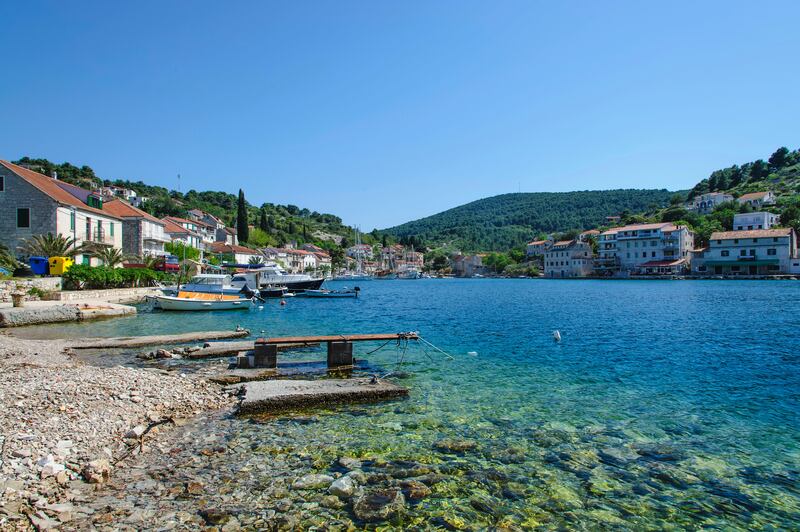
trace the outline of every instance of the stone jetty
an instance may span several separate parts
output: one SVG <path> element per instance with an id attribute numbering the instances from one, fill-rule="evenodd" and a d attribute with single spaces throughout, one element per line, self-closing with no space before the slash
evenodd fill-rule
<path id="1" fill-rule="evenodd" d="M 239 414 L 251 414 L 268 413 L 293 408 L 346 403 L 378 401 L 407 396 L 409 391 L 405 388 L 380 379 L 361 378 L 357 379 L 284 380 L 254 381 L 241 385 L 243 396 L 239 408 Z"/>
<path id="2" fill-rule="evenodd" d="M 48 323 L 76 321 L 91 319 L 132 315 L 136 315 L 136 307 L 101 301 L 85 301 L 73 303 L 65 303 L 58 301 L 28 301 L 21 307 L 14 307 L 4 303 L 0 308 L 0 327 L 15 327 Z"/>

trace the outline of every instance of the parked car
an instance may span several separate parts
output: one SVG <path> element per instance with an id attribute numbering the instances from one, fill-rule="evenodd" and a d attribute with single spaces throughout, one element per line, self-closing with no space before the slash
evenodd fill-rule
<path id="1" fill-rule="evenodd" d="M 180 269 L 179 261 L 177 257 L 173 255 L 166 255 L 163 259 L 157 262 L 154 268 L 159 271 L 170 272 L 178 272 Z"/>

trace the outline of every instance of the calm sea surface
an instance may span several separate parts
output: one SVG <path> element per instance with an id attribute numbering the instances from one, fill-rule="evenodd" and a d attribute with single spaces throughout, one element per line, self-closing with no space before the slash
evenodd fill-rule
<path id="1" fill-rule="evenodd" d="M 789 282 L 493 280 L 364 281 L 359 300 L 290 300 L 284 308 L 274 302 L 248 312 L 186 313 L 142 312 L 138 317 L 43 329 L 49 334 L 100 336 L 150 334 L 232 328 L 238 323 L 257 334 L 280 335 L 414 331 L 456 357 L 451 361 L 438 353 L 410 345 L 399 383 L 410 388 L 410 399 L 374 405 L 355 405 L 328 411 L 252 421 L 216 415 L 178 435 L 189 443 L 208 433 L 234 450 L 180 467 L 165 457 L 161 481 L 168 486 L 196 477 L 223 494 L 212 502 L 246 516 L 277 508 L 304 526 L 354 521 L 350 506 L 332 509 L 319 504 L 322 493 L 292 491 L 289 484 L 302 473 L 336 473 L 339 456 L 362 458 L 365 471 L 384 484 L 419 475 L 431 488 L 430 495 L 408 502 L 406 514 L 395 526 L 440 527 L 596 528 L 603 525 L 651 529 L 710 526 L 724 528 L 800 528 L 800 283 Z M 366 357 L 383 371 L 394 370 L 400 354 L 394 345 Z M 171 504 L 143 489 L 137 504 L 169 509 Z M 286 358 L 322 359 L 322 353 L 297 353 Z M 467 449 L 456 453 L 445 448 L 454 441 Z M 551 331 L 560 330 L 563 341 L 555 343 Z M 361 354 L 378 346 L 356 345 Z"/>

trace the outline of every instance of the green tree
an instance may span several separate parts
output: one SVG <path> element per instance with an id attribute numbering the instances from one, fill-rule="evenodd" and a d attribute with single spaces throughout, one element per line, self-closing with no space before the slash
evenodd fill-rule
<path id="1" fill-rule="evenodd" d="M 248 216 L 247 205 L 243 191 L 241 188 L 239 191 L 237 207 L 237 216 L 236 220 L 237 224 L 237 232 L 238 240 L 243 243 L 249 241 L 249 233 Z"/>
<path id="2" fill-rule="evenodd" d="M 8 271 L 13 274 L 14 270 L 18 267 L 18 263 L 15 257 L 8 248 L 4 245 L 0 243 L 0 266 Z"/>
<path id="3" fill-rule="evenodd" d="M 776 171 L 782 168 L 787 165 L 787 158 L 790 153 L 787 147 L 781 147 L 774 152 L 768 159 L 769 165 L 770 170 Z"/>
<path id="4" fill-rule="evenodd" d="M 268 219 L 267 215 L 266 210 L 262 208 L 261 210 L 260 208 L 260 213 L 259 228 L 263 231 L 268 233 L 269 227 Z"/>
<path id="5" fill-rule="evenodd" d="M 165 243 L 165 251 L 166 251 L 181 260 L 185 259 L 199 260 L 201 251 L 191 246 L 188 246 L 179 241 Z"/>
<path id="6" fill-rule="evenodd" d="M 129 258 L 119 249 L 107 246 L 93 246 L 87 251 L 92 255 L 102 261 L 103 265 L 109 268 L 115 268 L 123 264 L 123 262 Z"/>
<path id="7" fill-rule="evenodd" d="M 767 177 L 769 173 L 769 169 L 767 163 L 761 159 L 753 162 L 750 171 L 750 181 L 758 181 L 762 180 Z"/>

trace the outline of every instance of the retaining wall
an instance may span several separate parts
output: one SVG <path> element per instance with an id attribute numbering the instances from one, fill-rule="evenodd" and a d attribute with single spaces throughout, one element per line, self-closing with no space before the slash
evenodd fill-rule
<path id="1" fill-rule="evenodd" d="M 25 300 L 29 301 L 33 301 L 41 299 L 38 295 L 28 294 L 29 291 L 33 288 L 46 292 L 56 292 L 61 290 L 63 280 L 59 277 L 43 277 L 41 278 L 28 278 L 20 279 L 0 280 L 0 302 L 8 302 L 12 301 L 11 294 L 17 290 L 27 293 Z"/>

